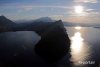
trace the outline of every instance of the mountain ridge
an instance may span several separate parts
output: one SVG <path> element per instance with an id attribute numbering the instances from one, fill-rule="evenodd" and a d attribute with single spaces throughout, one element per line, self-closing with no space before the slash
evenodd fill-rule
<path id="1" fill-rule="evenodd" d="M 4 16 L 0 16 L 0 25 L 11 25 L 15 24 L 15 23 Z"/>

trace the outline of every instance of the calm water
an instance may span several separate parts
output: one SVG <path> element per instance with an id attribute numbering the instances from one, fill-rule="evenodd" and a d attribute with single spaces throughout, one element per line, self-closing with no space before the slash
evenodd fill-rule
<path id="1" fill-rule="evenodd" d="M 100 49 L 100 29 L 89 27 L 66 27 L 68 34 L 71 40 L 71 48 L 70 46 L 71 50 L 71 55 L 72 55 L 70 60 L 73 62 L 72 66 L 75 67 L 99 67 L 100 61 L 100 51 L 99 53 Z"/>
<path id="2" fill-rule="evenodd" d="M 71 58 L 69 62 L 69 56 L 68 54 L 62 59 L 58 62 L 54 64 L 50 64 L 45 67 L 99 67 L 100 61 L 100 51 L 99 53 L 100 49 L 100 30 L 99 28 L 85 27 L 66 27 L 67 31 L 71 41 L 71 48 L 70 46 L 71 50 Z M 3 49 L 1 49 L 3 53 L 4 52 L 8 52 L 8 53 L 7 57 L 8 56 L 10 52 L 12 55 L 13 57 L 13 55 L 15 56 L 19 55 L 16 52 L 16 50 L 22 52 L 26 53 L 30 53 L 31 49 L 33 49 L 34 45 L 42 38 L 35 33 L 36 32 L 28 31 L 20 31 L 18 32 L 11 32 L 1 33 L 0 36 L 0 43 L 6 44 L 10 44 L 14 47 L 11 48 L 11 50 L 7 51 L 5 51 L 4 47 L 5 49 L 5 45 L 1 45 L 0 47 Z M 34 59 L 32 55 L 32 59 L 33 58 L 35 62 L 40 63 L 42 64 L 42 62 L 45 66 L 45 63 L 43 63 L 43 60 L 35 54 L 35 51 L 34 54 Z M 6 48 L 10 48 L 11 47 L 9 46 Z M 72 62 L 72 63 L 70 62 L 71 60 Z M 4 48 L 2 48 L 3 46 Z M 2 50 L 4 49 L 4 51 Z"/>

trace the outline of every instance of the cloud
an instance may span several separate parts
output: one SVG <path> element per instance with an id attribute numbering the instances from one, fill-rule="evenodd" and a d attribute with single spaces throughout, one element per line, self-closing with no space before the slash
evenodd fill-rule
<path id="1" fill-rule="evenodd" d="M 97 3 L 99 1 L 97 0 L 74 0 L 74 2 L 86 3 Z"/>
<path id="2" fill-rule="evenodd" d="M 95 10 L 96 9 L 87 9 L 86 11 L 85 9 L 85 13 L 89 16 L 91 17 L 92 15 L 92 17 L 95 16 L 99 16 L 100 18 L 100 12 Z"/>
<path id="3" fill-rule="evenodd" d="M 75 9 L 71 9 L 65 13 L 64 14 L 69 16 L 72 17 L 76 17 L 80 16 L 78 17 L 85 16 L 96 16 L 100 15 L 100 12 L 95 10 L 96 9 L 86 9 L 80 14 L 77 13 L 73 10 Z"/>
<path id="4" fill-rule="evenodd" d="M 20 8 L 24 9 L 26 11 L 31 11 L 33 8 L 33 6 L 28 5 L 24 6 L 26 5 L 19 7 Z"/>
<path id="5" fill-rule="evenodd" d="M 97 16 L 93 16 L 89 15 L 91 16 L 87 16 L 75 17 L 69 17 L 65 18 L 65 20 L 70 22 L 74 22 L 77 23 L 75 22 L 82 23 L 99 23 L 100 19 L 100 17 L 99 19 L 100 15 L 99 17 Z"/>
<path id="6" fill-rule="evenodd" d="M 33 4 L 29 5 L 30 4 L 26 5 L 21 5 L 23 4 L 18 5 L 17 3 L 13 4 L 8 4 L 0 5 L 0 8 L 9 9 L 24 9 L 25 11 L 29 11 L 35 8 L 55 8 L 66 9 L 70 9 L 70 6 L 63 6 L 51 5 L 31 5 Z"/>
<path id="7" fill-rule="evenodd" d="M 64 16 L 62 15 L 51 15 L 50 17 L 56 20 L 59 20 L 64 18 Z"/>
<path id="8" fill-rule="evenodd" d="M 29 9 L 36 8 L 69 8 L 71 7 L 61 6 L 57 6 L 53 5 L 55 6 L 47 5 L 22 5 L 21 8 Z"/>
<path id="9" fill-rule="evenodd" d="M 25 11 L 30 11 L 35 8 L 54 8 L 67 9 L 71 9 L 71 7 L 63 6 L 58 6 L 52 5 L 54 6 L 48 5 L 23 5 L 16 7 L 22 9 Z M 22 13 L 22 10 L 21 11 Z M 19 10 L 19 12 L 20 12 L 20 11 Z"/>
<path id="10" fill-rule="evenodd" d="M 79 17 L 76 13 L 75 15 L 75 12 L 70 11 L 69 14 L 69 15 L 65 20 L 70 22 L 74 22 L 85 23 L 99 23 L 100 19 L 99 16 L 100 18 L 100 12 L 93 9 L 87 9 L 83 12 L 85 13 L 83 14 L 80 16 Z"/>
<path id="11" fill-rule="evenodd" d="M 100 12 L 87 12 L 88 16 L 93 17 L 100 17 Z"/>
<path id="12" fill-rule="evenodd" d="M 94 11 L 94 9 L 86 9 L 85 11 L 87 12 Z"/>
<path id="13" fill-rule="evenodd" d="M 65 15 L 69 16 L 65 18 L 65 21 L 73 22 L 86 23 L 99 23 L 100 19 L 99 20 L 100 15 L 100 11 L 98 11 L 94 9 L 86 8 L 82 14 L 79 14 L 75 13 L 74 9 L 70 9 L 69 11 L 65 13 Z"/>

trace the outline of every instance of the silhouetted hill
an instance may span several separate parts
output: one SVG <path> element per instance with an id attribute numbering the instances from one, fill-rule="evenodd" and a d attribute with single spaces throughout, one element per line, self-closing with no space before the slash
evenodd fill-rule
<path id="1" fill-rule="evenodd" d="M 67 54 L 68 54 L 68 53 L 70 49 L 70 40 L 66 32 L 66 29 L 65 29 L 63 24 L 61 20 L 57 21 L 51 24 L 45 28 L 41 29 L 42 30 L 43 30 L 41 34 L 40 32 L 41 36 L 41 39 L 37 45 L 36 44 L 35 50 L 38 55 L 46 60 L 47 62 L 52 63 L 59 60 L 60 59 Z"/>
<path id="2" fill-rule="evenodd" d="M 8 19 L 4 16 L 0 16 L 0 29 L 1 33 L 3 31 L 11 30 L 11 27 L 16 26 L 14 25 L 17 24 L 12 21 Z"/>
<path id="3" fill-rule="evenodd" d="M 42 17 L 40 18 L 35 20 L 35 22 L 54 22 L 54 20 L 53 20 L 49 17 Z"/>
<path id="4" fill-rule="evenodd" d="M 7 26 L 16 24 L 14 22 L 8 19 L 4 16 L 0 16 L 0 25 Z"/>
<path id="5" fill-rule="evenodd" d="M 1 23 L 0 25 L 5 27 L 6 28 L 1 28 L 0 31 L 0 49 L 1 47 L 0 52 L 1 50 L 0 55 L 0 60 L 1 58 L 0 63 L 1 63 L 5 65 L 7 65 L 11 67 L 13 64 L 13 67 L 17 66 L 19 67 L 28 66 L 26 67 L 30 66 L 37 67 L 39 66 L 39 64 L 45 63 L 46 65 L 47 61 L 49 63 L 53 63 L 59 60 L 67 54 L 69 53 L 70 47 L 70 40 L 66 32 L 66 29 L 65 29 L 63 24 L 61 20 L 53 22 L 44 22 L 38 21 L 40 22 L 23 23 L 16 24 L 11 21 L 5 17 L 3 16 L 0 17 L 1 18 L 0 23 Z M 35 31 L 38 35 L 38 36 L 33 33 Z M 42 58 L 44 62 L 38 60 L 42 60 L 39 58 Z M 36 36 L 39 37 L 39 40 L 37 40 Z M 69 58 L 68 59 L 69 61 Z"/>
<path id="6" fill-rule="evenodd" d="M 18 26 L 13 30 L 18 31 L 34 31 L 40 35 L 41 36 L 41 40 L 40 41 L 36 46 L 35 50 L 38 55 L 43 58 L 48 62 L 54 62 L 58 60 L 68 53 L 70 48 L 69 49 L 70 45 L 70 41 L 68 36 L 66 32 L 66 29 L 65 29 L 62 21 L 60 19 L 59 21 L 53 22 L 35 22 L 27 24 L 24 24 L 24 23 L 19 26 Z"/>
<path id="7" fill-rule="evenodd" d="M 32 21 L 31 22 L 23 23 L 19 23 L 17 24 L 13 27 L 12 31 L 23 31 L 21 30 L 26 31 L 34 31 L 41 35 L 43 32 L 44 31 L 52 24 L 54 23 L 52 22 L 45 22 L 37 21 L 39 22 Z"/>
<path id="8" fill-rule="evenodd" d="M 54 22 L 51 18 L 47 17 L 43 17 L 39 19 L 26 22 L 27 23 L 15 23 L 12 21 L 8 19 L 4 16 L 0 16 L 0 29 L 1 33 L 3 31 L 35 31 L 40 34 L 42 33 L 42 31 L 46 29 L 46 27 L 47 29 L 49 25 L 53 23 L 51 22 Z"/>
<path id="9" fill-rule="evenodd" d="M 56 20 L 54 20 L 49 17 L 41 17 L 41 18 L 29 20 L 17 20 L 14 22 L 19 23 L 27 23 L 40 22 L 54 22 Z"/>

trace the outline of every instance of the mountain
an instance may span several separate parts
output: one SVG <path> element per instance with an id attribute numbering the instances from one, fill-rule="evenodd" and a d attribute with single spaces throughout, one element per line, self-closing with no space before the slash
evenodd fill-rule
<path id="1" fill-rule="evenodd" d="M 27 23 L 25 24 L 36 22 L 54 22 L 56 20 L 54 20 L 49 17 L 41 17 L 41 18 L 29 20 L 17 20 L 14 22 L 19 23 Z"/>
<path id="2" fill-rule="evenodd" d="M 16 24 L 14 22 L 8 19 L 4 16 L 0 16 L 0 27 L 2 25 L 6 26 L 4 25 L 11 25 Z"/>
<path id="3" fill-rule="evenodd" d="M 67 54 L 68 54 L 68 53 L 70 49 L 70 40 L 67 33 L 66 34 L 66 29 L 65 29 L 63 24 L 61 20 L 57 21 L 53 23 L 52 23 L 49 25 L 45 25 L 44 28 L 42 27 L 41 26 L 39 30 L 41 30 L 41 32 L 37 32 L 41 34 L 41 39 L 37 45 L 35 46 L 35 50 L 37 54 L 41 57 L 45 59 L 46 62 L 52 63 L 57 61 Z"/>
<path id="4" fill-rule="evenodd" d="M 49 17 L 42 17 L 40 18 L 35 20 L 35 22 L 54 22 L 54 20 L 53 20 Z"/>
<path id="5" fill-rule="evenodd" d="M 66 34 L 66 29 L 65 29 L 63 24 L 61 20 L 52 22 L 53 21 L 49 18 L 42 18 L 42 20 L 41 21 L 41 17 L 38 22 L 34 22 L 36 21 L 29 23 L 31 22 L 27 23 L 19 23 L 17 24 L 15 23 L 3 16 L 0 16 L 0 32 L 3 32 L 0 35 L 1 36 L 0 39 L 0 60 L 1 58 L 0 62 L 5 65 L 9 64 L 8 65 L 8 67 L 12 67 L 13 64 L 13 67 L 24 67 L 28 66 L 27 67 L 31 66 L 31 67 L 36 65 L 36 67 L 40 67 L 39 65 L 43 63 L 44 62 L 40 62 L 40 61 L 42 57 L 43 61 L 47 62 L 47 64 L 51 63 L 51 64 L 58 61 L 62 58 L 67 54 L 69 53 L 70 47 L 70 40 L 67 33 Z M 40 41 L 36 42 L 35 43 L 36 38 L 34 38 L 37 36 L 32 33 L 29 32 L 33 32 L 35 31 L 41 39 Z M 35 59 L 36 58 L 37 58 L 39 59 Z M 35 37 L 33 37 L 34 35 Z M 42 67 L 44 67 L 43 65 Z M 34 44 L 36 45 L 33 45 Z M 39 63 L 38 61 L 39 60 Z"/>
<path id="6" fill-rule="evenodd" d="M 11 30 L 11 27 L 16 26 L 14 25 L 17 24 L 12 21 L 8 19 L 4 16 L 0 16 L 0 32 Z"/>

